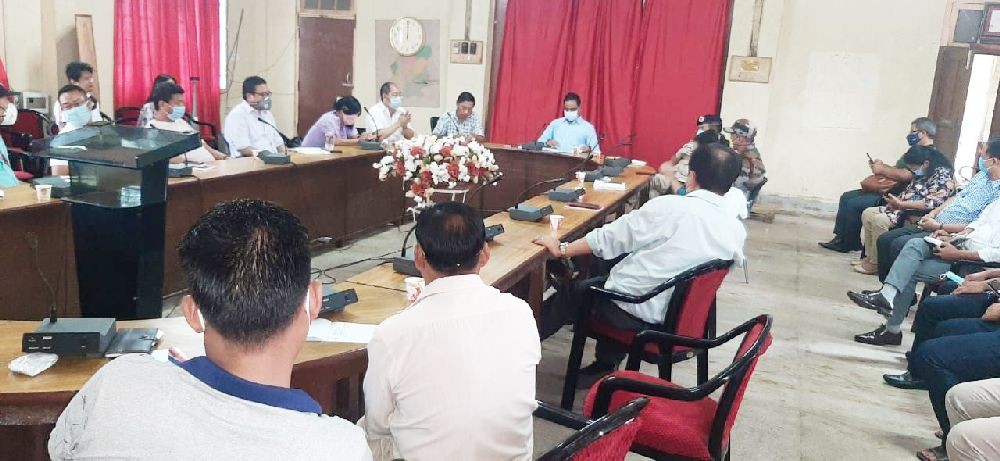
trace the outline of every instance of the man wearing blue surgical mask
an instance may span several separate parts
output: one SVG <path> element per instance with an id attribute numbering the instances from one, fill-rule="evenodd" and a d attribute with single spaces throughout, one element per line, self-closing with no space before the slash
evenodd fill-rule
<path id="1" fill-rule="evenodd" d="M 7 148 L 2 138 L 0 138 L 0 188 L 12 187 L 17 185 L 18 181 L 12 170 L 9 159 Z M 10 102 L 9 97 L 13 94 L 5 87 L 0 84 L 0 125 L 7 126 L 15 124 L 17 116 L 17 108 Z"/>
<path id="2" fill-rule="evenodd" d="M 198 133 L 185 119 L 186 109 L 184 91 L 180 86 L 172 82 L 165 82 L 155 85 L 149 102 L 154 106 L 153 117 L 145 127 L 187 134 Z M 205 142 L 201 140 L 201 146 L 185 153 L 171 158 L 170 163 L 183 163 L 187 162 L 200 163 L 212 163 L 217 160 L 225 160 L 228 156 L 208 146 Z"/>
<path id="3" fill-rule="evenodd" d="M 600 149 L 596 131 L 592 124 L 580 117 L 580 109 L 581 101 L 579 95 L 570 91 L 564 98 L 563 107 L 564 117 L 553 120 L 546 128 L 537 141 L 544 143 L 547 148 L 562 152 L 571 152 L 575 151 L 586 154 L 591 152 L 600 153 Z"/>
<path id="4" fill-rule="evenodd" d="M 262 151 L 285 153 L 286 149 L 282 136 L 276 127 L 277 123 L 271 111 L 271 92 L 265 80 L 258 76 L 252 76 L 245 79 L 242 85 L 243 101 L 232 109 L 226 118 L 223 127 L 223 134 L 229 145 L 229 154 L 234 157 L 251 157 Z"/>
<path id="5" fill-rule="evenodd" d="M 89 98 L 86 91 L 81 87 L 73 83 L 62 86 L 58 91 L 56 107 L 60 107 L 60 117 L 62 122 L 59 128 L 59 133 L 67 133 L 84 127 L 93 121 Z M 69 174 L 68 162 L 66 160 L 50 159 L 49 164 L 52 176 L 64 176 Z"/>
<path id="6" fill-rule="evenodd" d="M 392 82 L 385 82 L 379 89 L 380 102 L 376 104 L 366 111 L 366 124 L 367 130 L 365 134 L 361 136 L 361 140 L 373 140 L 393 142 L 403 139 L 410 139 L 416 134 L 410 126 L 412 116 L 403 105 L 404 95 L 398 86 Z"/>

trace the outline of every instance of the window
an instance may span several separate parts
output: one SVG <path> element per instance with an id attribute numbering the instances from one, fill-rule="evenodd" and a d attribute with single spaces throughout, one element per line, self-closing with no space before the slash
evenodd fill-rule
<path id="1" fill-rule="evenodd" d="M 300 0 L 300 14 L 306 16 L 317 16 L 353 19 L 355 14 L 354 0 Z"/>

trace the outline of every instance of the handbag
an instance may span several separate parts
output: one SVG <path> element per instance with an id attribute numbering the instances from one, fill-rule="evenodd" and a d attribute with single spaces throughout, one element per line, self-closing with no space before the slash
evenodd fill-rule
<path id="1" fill-rule="evenodd" d="M 882 175 L 874 174 L 867 177 L 860 182 L 861 189 L 867 192 L 876 193 L 880 195 L 883 195 L 897 188 L 900 184 L 900 182 Z"/>

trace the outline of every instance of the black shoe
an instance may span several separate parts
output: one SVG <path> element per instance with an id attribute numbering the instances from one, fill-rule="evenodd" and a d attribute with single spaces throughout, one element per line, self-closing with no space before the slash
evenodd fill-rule
<path id="1" fill-rule="evenodd" d="M 925 380 L 914 378 L 909 371 L 904 373 L 895 375 L 891 374 L 884 374 L 883 377 L 884 381 L 891 386 L 902 389 L 913 389 L 926 390 L 927 386 Z"/>
<path id="2" fill-rule="evenodd" d="M 577 384 L 577 389 L 589 389 L 595 383 L 607 375 L 613 372 L 617 369 L 617 364 L 610 364 L 594 361 L 593 363 L 579 370 L 579 378 Z"/>
<path id="3" fill-rule="evenodd" d="M 886 330 L 884 324 L 876 329 L 870 332 L 857 335 L 854 337 L 854 341 L 861 343 L 880 346 L 893 345 L 900 345 L 902 341 L 902 333 L 891 333 Z"/>
<path id="4" fill-rule="evenodd" d="M 824 248 L 841 253 L 847 253 L 851 251 L 851 250 L 842 246 L 842 242 L 839 242 L 835 239 L 828 242 L 819 242 L 818 245 Z"/>
<path id="5" fill-rule="evenodd" d="M 892 307 L 890 304 L 880 292 L 876 292 L 868 294 L 849 291 L 847 295 L 849 299 L 859 306 L 867 309 L 874 310 L 887 317 L 891 315 Z"/>

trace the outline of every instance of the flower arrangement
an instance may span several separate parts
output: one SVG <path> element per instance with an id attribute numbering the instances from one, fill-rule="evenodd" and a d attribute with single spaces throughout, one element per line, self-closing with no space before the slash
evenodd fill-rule
<path id="1" fill-rule="evenodd" d="M 372 166 L 378 170 L 379 179 L 383 181 L 390 177 L 400 177 L 408 187 L 405 195 L 416 202 L 415 208 L 419 209 L 432 205 L 431 197 L 434 187 L 447 185 L 449 189 L 455 188 L 459 183 L 484 184 L 495 178 L 499 171 L 493 153 L 488 149 L 474 140 L 461 136 L 450 136 L 439 138 L 435 136 L 418 135 L 411 139 L 384 145 L 387 154 L 377 163 Z"/>

